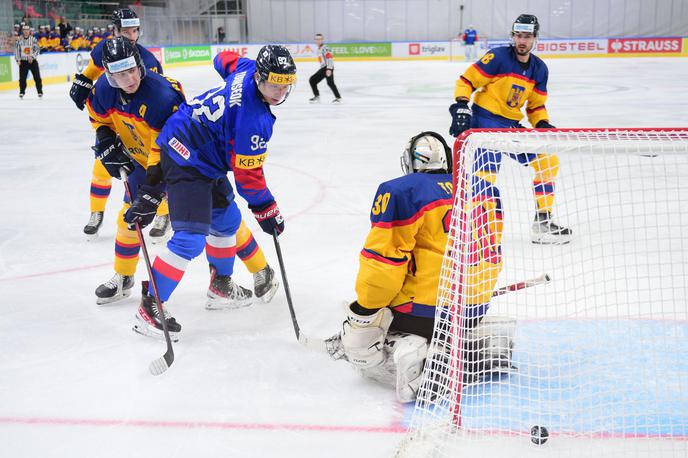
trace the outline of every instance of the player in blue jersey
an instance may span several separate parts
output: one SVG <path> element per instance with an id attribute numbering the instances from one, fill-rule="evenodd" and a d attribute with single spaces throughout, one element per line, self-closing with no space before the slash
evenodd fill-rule
<path id="1" fill-rule="evenodd" d="M 347 307 L 342 332 L 328 340 L 328 350 L 335 359 L 344 358 L 364 376 L 395 387 L 398 399 L 403 402 L 414 401 L 421 379 L 421 374 L 429 343 L 433 335 L 440 274 L 447 242 L 452 205 L 451 152 L 443 138 L 435 132 L 423 132 L 410 139 L 402 155 L 403 176 L 380 184 L 371 207 L 371 228 L 359 257 L 359 269 L 356 282 L 357 299 Z M 480 323 L 487 311 L 494 286 L 501 268 L 501 256 L 485 255 L 490 249 L 476 252 L 475 263 L 468 267 L 464 288 L 466 328 L 473 329 Z M 498 226 L 496 211 L 485 210 L 491 226 Z M 487 208 L 483 201 L 475 201 L 475 208 Z M 488 372 L 490 368 L 483 364 L 481 370 Z M 498 239 L 495 244 L 492 250 L 498 251 Z"/>
<path id="2" fill-rule="evenodd" d="M 473 26 L 469 25 L 467 29 L 463 33 L 461 37 L 464 44 L 465 56 L 465 61 L 474 61 L 477 57 L 477 52 L 476 50 L 478 38 L 477 32 Z"/>
<path id="3" fill-rule="evenodd" d="M 449 110 L 452 116 L 451 135 L 457 136 L 470 128 L 524 128 L 519 122 L 524 117 L 520 109 L 525 105 L 529 123 L 536 128 L 549 129 L 554 127 L 549 121 L 549 116 L 546 109 L 548 72 L 546 64 L 532 53 L 539 31 L 539 24 L 535 15 L 523 14 L 516 19 L 512 28 L 512 45 L 492 49 L 470 67 L 457 81 L 454 93 L 455 103 L 451 105 Z M 533 190 L 536 200 L 536 215 L 532 228 L 531 239 L 533 243 L 548 244 L 565 244 L 571 240 L 572 231 L 553 222 L 552 215 L 554 204 L 554 182 L 559 170 L 559 158 L 553 154 L 524 153 L 520 154 L 506 153 L 513 159 L 534 169 Z M 483 150 L 480 157 L 475 162 L 490 183 L 494 184 L 500 167 L 502 152 Z M 475 92 L 472 109 L 468 107 L 471 95 Z"/>
<path id="4" fill-rule="evenodd" d="M 155 141 L 166 120 L 185 99 L 179 82 L 153 72 L 148 72 L 135 46 L 123 36 L 103 41 L 103 63 L 106 73 L 98 79 L 86 102 L 92 126 L 96 131 L 96 157 L 111 177 L 120 178 L 119 168 L 123 167 L 129 175 L 128 180 L 133 192 L 138 189 L 146 190 L 152 195 L 161 193 L 162 170 L 159 164 L 161 152 Z M 129 198 L 125 195 L 124 204 L 118 218 L 118 227 L 115 243 L 114 277 L 97 288 L 96 295 L 99 304 L 115 301 L 128 296 L 133 285 L 140 245 L 136 232 L 124 222 L 123 216 L 129 207 Z"/>
<path id="5" fill-rule="evenodd" d="M 280 234 L 284 229 L 284 220 L 273 196 L 266 184 L 263 169 L 275 119 L 270 107 L 284 103 L 296 81 L 296 67 L 288 50 L 283 46 L 269 45 L 262 47 L 255 62 L 226 51 L 215 57 L 214 66 L 224 79 L 222 84 L 181 105 L 178 110 L 166 123 L 157 140 L 161 150 L 161 163 L 167 187 L 173 233 L 165 251 L 156 258 L 153 264 L 153 273 L 161 301 L 167 301 L 179 283 L 189 262 L 200 254 L 205 247 L 211 270 L 211 282 L 208 292 L 207 308 L 239 307 L 249 305 L 253 299 L 250 291 L 237 285 L 232 278 L 236 239 L 241 217 L 227 173 L 233 173 L 238 193 L 247 201 L 263 231 L 270 234 Z M 144 290 L 135 330 L 144 335 L 161 336 L 162 320 L 149 312 L 154 299 L 148 290 Z M 174 335 L 180 330 L 174 318 L 167 318 L 175 324 Z M 145 203 L 149 212 L 155 208 Z"/>

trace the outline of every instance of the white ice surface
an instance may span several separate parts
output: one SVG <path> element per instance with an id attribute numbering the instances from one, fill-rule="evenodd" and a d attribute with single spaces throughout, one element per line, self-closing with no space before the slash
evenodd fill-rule
<path id="1" fill-rule="evenodd" d="M 87 220 L 93 134 L 85 113 L 77 111 L 68 97 L 69 84 L 46 85 L 44 100 L 38 100 L 32 87 L 21 102 L 14 91 L 0 93 L 0 349 L 0 457 L 351 457 L 389 456 L 402 437 L 402 410 L 393 392 L 358 377 L 347 365 L 307 351 L 296 344 L 283 291 L 269 304 L 230 312 L 208 312 L 203 308 L 208 276 L 203 256 L 193 263 L 168 305 L 184 328 L 173 367 L 160 378 L 149 375 L 147 365 L 164 352 L 164 344 L 136 335 L 130 330 L 139 296 L 138 288 L 129 299 L 112 305 L 95 306 L 94 287 L 111 277 L 116 214 L 121 204 L 122 186 L 115 182 L 99 240 L 88 243 L 81 230 Z M 337 62 L 336 79 L 345 104 L 331 105 L 329 88 L 321 83 L 322 105 L 310 105 L 307 78 L 317 68 L 315 63 L 299 64 L 299 85 L 286 103 L 274 111 L 278 117 L 266 167 L 268 182 L 287 220 L 281 243 L 300 327 L 308 334 L 325 338 L 338 330 L 342 303 L 353 298 L 358 255 L 369 226 L 369 206 L 378 183 L 400 175 L 398 157 L 408 138 L 424 129 L 447 134 L 454 81 L 467 66 L 442 62 Z M 550 60 L 549 107 L 552 122 L 559 127 L 617 127 L 688 126 L 687 60 L 667 58 Z M 189 98 L 220 82 L 210 66 L 169 69 L 169 75 L 181 81 Z M 271 239 L 262 234 L 248 212 L 244 214 L 272 265 L 278 267 Z M 236 279 L 251 286 L 251 278 L 238 261 Z M 136 279 L 147 278 L 142 260 Z"/>

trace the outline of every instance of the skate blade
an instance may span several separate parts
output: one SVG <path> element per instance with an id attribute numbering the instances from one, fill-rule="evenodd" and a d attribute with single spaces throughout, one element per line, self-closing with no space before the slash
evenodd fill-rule
<path id="1" fill-rule="evenodd" d="M 549 245 L 564 245 L 570 243 L 572 239 L 572 235 L 557 235 L 546 233 L 540 234 L 532 234 L 531 238 L 532 244 Z"/>
<path id="2" fill-rule="evenodd" d="M 149 325 L 145 324 L 137 323 L 131 328 L 134 332 L 143 336 L 149 337 L 153 338 L 157 340 L 165 341 L 165 339 L 163 331 L 156 328 L 152 329 Z M 179 342 L 179 334 L 175 332 L 170 332 L 170 338 L 172 342 Z M 140 321 L 140 320 L 137 316 L 137 320 Z"/>
<path id="3" fill-rule="evenodd" d="M 98 239 L 98 232 L 97 232 L 93 234 L 84 234 L 86 235 L 86 239 L 89 243 L 90 242 L 94 241 Z"/>
<path id="4" fill-rule="evenodd" d="M 249 298 L 241 301 L 230 301 L 208 293 L 208 299 L 205 306 L 206 310 L 230 310 L 248 307 L 253 304 L 253 298 Z"/>
<path id="5" fill-rule="evenodd" d="M 269 303 L 275 295 L 279 288 L 279 283 L 278 281 L 274 281 L 271 286 L 270 290 L 269 290 L 262 296 L 255 296 L 258 298 L 264 303 Z"/>
<path id="6" fill-rule="evenodd" d="M 128 297 L 131 295 L 132 290 L 131 288 L 126 290 L 125 291 L 124 289 L 122 293 L 109 298 L 97 298 L 96 303 L 98 305 L 102 305 L 119 301 Z"/>

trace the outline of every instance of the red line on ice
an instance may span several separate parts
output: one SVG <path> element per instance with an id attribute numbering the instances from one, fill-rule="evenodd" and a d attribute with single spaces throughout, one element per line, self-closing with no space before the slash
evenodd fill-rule
<path id="1" fill-rule="evenodd" d="M 4 278 L 0 278 L 0 282 L 27 279 L 45 276 L 55 275 L 64 273 L 80 271 L 103 267 L 112 265 L 112 260 L 110 262 L 85 266 L 70 268 L 56 270 L 20 276 Z"/>
<path id="2" fill-rule="evenodd" d="M 120 426 L 129 427 L 169 428 L 243 430 L 285 430 L 331 432 L 354 432 L 377 433 L 405 433 L 407 429 L 398 424 L 387 426 L 319 425 L 297 424 L 247 423 L 214 422 L 202 421 L 172 421 L 138 420 L 92 419 L 49 418 L 31 417 L 27 418 L 17 417 L 0 417 L 0 424 L 14 424 L 52 426 L 81 426 L 104 427 Z"/>

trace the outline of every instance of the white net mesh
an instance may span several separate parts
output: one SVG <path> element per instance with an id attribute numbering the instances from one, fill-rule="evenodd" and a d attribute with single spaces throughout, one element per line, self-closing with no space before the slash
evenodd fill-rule
<path id="1" fill-rule="evenodd" d="M 409 433 L 397 454 L 401 457 L 654 456 L 688 457 L 688 129 L 590 130 L 476 132 L 466 137 L 455 159 L 456 195 L 441 278 L 434 335 Z M 496 288 L 534 278 L 538 284 L 490 298 Z M 486 326 L 487 320 L 498 316 L 516 320 L 515 330 Z M 543 442 L 532 427 L 544 427 L 549 435 Z M 485 313 L 484 321 L 476 327 L 476 320 Z M 546 273 L 552 279 L 547 284 L 541 276 Z"/>

